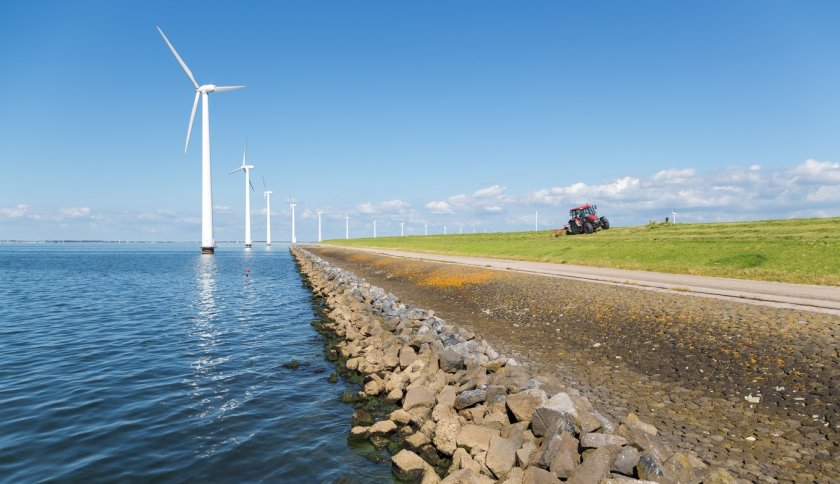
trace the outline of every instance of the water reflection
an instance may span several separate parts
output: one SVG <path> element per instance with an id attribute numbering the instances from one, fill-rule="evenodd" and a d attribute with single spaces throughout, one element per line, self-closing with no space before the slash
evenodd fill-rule
<path id="1" fill-rule="evenodd" d="M 225 382 L 229 377 L 222 367 L 231 357 L 221 351 L 224 343 L 222 339 L 223 333 L 219 326 L 219 316 L 223 309 L 223 303 L 218 294 L 218 262 L 216 257 L 197 257 L 194 271 L 196 283 L 196 289 L 194 306 L 195 312 L 190 330 L 188 334 L 190 342 L 196 346 L 191 353 L 191 373 L 187 380 L 194 402 L 192 406 L 201 426 L 206 428 L 206 432 L 198 431 L 197 436 L 199 441 L 207 444 L 199 451 L 205 455 L 214 454 L 217 445 L 212 436 L 214 428 L 210 423 L 238 405 L 235 399 L 228 401 L 227 396 L 230 392 Z"/>

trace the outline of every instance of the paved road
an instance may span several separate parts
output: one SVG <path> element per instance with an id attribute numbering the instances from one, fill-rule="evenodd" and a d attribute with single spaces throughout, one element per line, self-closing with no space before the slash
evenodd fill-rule
<path id="1" fill-rule="evenodd" d="M 529 273 L 562 278 L 577 279 L 620 285 L 629 285 L 645 289 L 675 292 L 734 300 L 748 303 L 791 308 L 840 315 L 840 287 L 794 284 L 641 271 L 539 262 L 519 261 L 478 257 L 443 255 L 402 251 L 398 250 L 342 247 L 350 249 L 391 256 L 490 268 L 500 270 Z"/>

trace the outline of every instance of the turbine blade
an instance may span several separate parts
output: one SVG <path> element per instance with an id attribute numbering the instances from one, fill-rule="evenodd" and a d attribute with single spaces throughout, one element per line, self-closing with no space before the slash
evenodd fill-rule
<path id="1" fill-rule="evenodd" d="M 159 25 L 157 28 L 168 46 L 187 75 L 197 90 L 199 88 L 199 84 L 196 81 L 192 73 L 178 53 L 160 28 Z"/>
<path id="2" fill-rule="evenodd" d="M 237 86 L 218 86 L 215 88 L 215 92 L 223 92 L 235 90 L 247 87 L 243 85 L 239 85 Z"/>
<path id="3" fill-rule="evenodd" d="M 251 191 L 255 191 L 253 185 L 250 180 L 249 178 L 249 183 L 251 190 Z"/>
<path id="4" fill-rule="evenodd" d="M 238 171 L 243 170 L 243 168 L 241 167 L 238 168 L 230 172 L 229 175 L 236 173 Z"/>
<path id="5" fill-rule="evenodd" d="M 246 139 L 245 146 L 243 154 L 242 166 L 245 166 L 246 164 L 247 146 L 247 137 Z"/>
<path id="6" fill-rule="evenodd" d="M 264 189 L 264 191 L 267 191 L 267 187 L 265 181 L 264 176 L 260 177 L 262 178 L 262 182 Z"/>
<path id="7" fill-rule="evenodd" d="M 189 145 L 191 134 L 191 130 L 192 130 L 200 94 L 198 91 L 196 94 L 190 117 L 190 119 L 188 127 L 188 131 L 185 146 L 185 153 L 186 153 Z"/>

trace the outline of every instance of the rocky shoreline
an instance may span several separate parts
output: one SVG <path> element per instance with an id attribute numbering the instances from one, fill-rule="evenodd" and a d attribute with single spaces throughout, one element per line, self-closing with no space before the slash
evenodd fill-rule
<path id="1" fill-rule="evenodd" d="M 484 340 L 467 329 L 450 324 L 436 316 L 433 310 L 410 307 L 392 295 L 296 246 L 291 250 L 315 297 L 322 298 L 329 320 L 321 325 L 339 339 L 334 348 L 345 368 L 358 374 L 364 385 L 358 398 L 374 398 L 397 408 L 375 423 L 358 414 L 348 439 L 369 441 L 378 447 L 388 446 L 392 453 L 393 471 L 398 478 L 427 482 L 581 482 L 737 482 L 725 469 L 709 466 L 692 454 L 659 437 L 657 429 L 631 413 L 616 421 L 599 413 L 584 395 L 552 376 L 533 375 L 514 359 L 498 353 Z"/>

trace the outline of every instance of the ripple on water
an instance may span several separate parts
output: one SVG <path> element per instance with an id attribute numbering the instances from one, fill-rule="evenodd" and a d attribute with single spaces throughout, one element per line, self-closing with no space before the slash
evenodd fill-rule
<path id="1" fill-rule="evenodd" d="M 200 256 L 193 246 L 116 244 L 0 245 L 0 404 L 4 416 L 0 423 L 0 481 L 59 480 L 232 480 L 381 482 L 391 480 L 389 467 L 373 464 L 345 444 L 352 410 L 338 398 L 344 384 L 327 384 L 322 342 L 309 324 L 314 316 L 308 291 L 302 285 L 288 251 L 276 246 L 270 251 L 221 248 L 214 257 Z M 292 371 L 281 366 L 293 358 L 311 364 Z"/>

